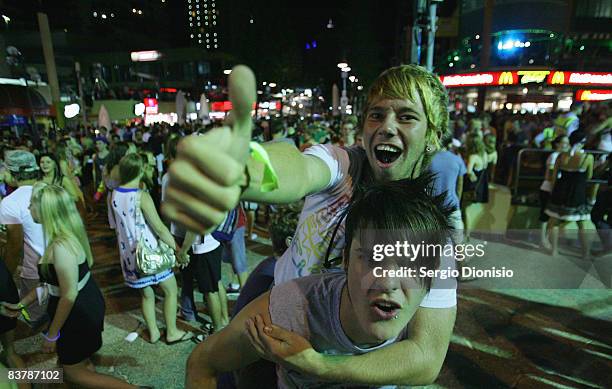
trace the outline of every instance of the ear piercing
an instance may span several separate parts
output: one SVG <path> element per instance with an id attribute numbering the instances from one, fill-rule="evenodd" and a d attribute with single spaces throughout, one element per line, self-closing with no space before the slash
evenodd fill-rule
<path id="1" fill-rule="evenodd" d="M 392 318 L 394 319 L 398 319 L 399 315 L 396 315 Z"/>

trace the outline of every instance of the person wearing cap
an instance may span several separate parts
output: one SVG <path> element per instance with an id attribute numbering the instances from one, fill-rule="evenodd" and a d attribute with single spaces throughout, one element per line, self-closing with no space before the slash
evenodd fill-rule
<path id="1" fill-rule="evenodd" d="M 7 224 L 7 247 L 6 254 L 7 266 L 12 274 L 21 260 L 21 270 L 18 282 L 19 295 L 24 296 L 39 285 L 39 277 L 37 265 L 44 251 L 45 246 L 42 226 L 33 221 L 29 208 L 33 185 L 39 179 L 40 171 L 34 155 L 29 152 L 20 150 L 8 151 L 4 162 L 6 167 L 5 178 L 6 184 L 18 188 L 0 202 L 0 224 Z M 47 320 L 46 309 L 45 305 L 34 304 L 29 311 L 32 326 L 36 328 Z"/>

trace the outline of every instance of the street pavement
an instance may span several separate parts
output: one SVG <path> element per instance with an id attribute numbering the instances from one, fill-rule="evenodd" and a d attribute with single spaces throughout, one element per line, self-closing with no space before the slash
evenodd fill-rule
<path id="1" fill-rule="evenodd" d="M 487 258 L 473 266 L 486 268 L 503 258 L 506 264 L 521 275 L 521 290 L 507 285 L 502 290 L 491 280 L 481 279 L 460 284 L 456 325 L 444 366 L 433 388 L 607 388 L 612 384 L 612 296 L 610 282 L 612 256 L 586 261 L 579 258 L 572 247 L 562 249 L 560 257 L 554 258 L 523 242 L 494 239 L 487 243 Z M 87 226 L 96 262 L 93 269 L 94 277 L 103 291 L 106 301 L 104 344 L 96 361 L 99 371 L 121 377 L 132 383 L 160 388 L 183 388 L 185 362 L 195 343 L 186 342 L 171 346 L 160 343 L 153 345 L 147 342 L 140 311 L 140 299 L 138 293 L 124 286 L 113 232 L 106 227 L 105 212 L 88 222 Z M 54 367 L 56 356 L 40 353 L 41 337 L 30 333 L 25 324 L 19 323 L 16 349 L 32 368 Z M 247 243 L 249 268 L 253 269 L 264 257 L 271 254 L 271 245 L 260 228 L 258 241 Z M 563 268 L 572 276 L 583 274 L 579 283 L 562 285 L 549 281 L 563 279 Z M 200 323 L 179 322 L 180 328 L 197 331 Z M 231 270 L 229 265 L 224 265 L 223 278 L 226 285 L 230 282 Z M 200 293 L 196 297 L 202 318 L 206 317 Z M 140 336 L 131 343 L 124 339 L 131 332 L 138 332 Z M 157 308 L 159 325 L 163 325 L 161 299 Z M 484 242 L 476 239 L 472 243 Z"/>

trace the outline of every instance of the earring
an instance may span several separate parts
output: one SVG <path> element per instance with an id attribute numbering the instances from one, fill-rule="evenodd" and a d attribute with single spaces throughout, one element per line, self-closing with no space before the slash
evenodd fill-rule
<path id="1" fill-rule="evenodd" d="M 427 145 L 426 147 L 426 151 L 427 153 L 431 153 L 433 151 L 433 147 L 431 145 Z"/>

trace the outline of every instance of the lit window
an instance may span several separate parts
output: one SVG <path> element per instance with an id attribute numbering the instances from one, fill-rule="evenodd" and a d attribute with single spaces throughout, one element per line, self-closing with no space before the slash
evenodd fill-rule
<path id="1" fill-rule="evenodd" d="M 214 48 L 218 48 L 218 46 L 216 45 L 214 45 Z"/>
<path id="2" fill-rule="evenodd" d="M 200 34 L 199 32 L 198 37 L 201 37 L 201 33 Z"/>
<path id="3" fill-rule="evenodd" d="M 216 19 L 216 15 L 213 15 L 213 19 Z"/>
<path id="4" fill-rule="evenodd" d="M 193 38 L 194 38 L 194 34 L 191 34 L 190 37 Z"/>
<path id="5" fill-rule="evenodd" d="M 197 42 L 202 43 L 202 41 L 200 40 Z"/>
<path id="6" fill-rule="evenodd" d="M 212 34 L 215 36 L 217 36 L 217 33 Z"/>
<path id="7" fill-rule="evenodd" d="M 209 33 L 206 33 L 206 37 L 209 37 Z M 216 34 L 215 33 L 215 35 L 216 35 Z"/>
<path id="8" fill-rule="evenodd" d="M 97 12 L 93 12 L 93 16 L 96 17 L 97 17 Z"/>
<path id="9" fill-rule="evenodd" d="M 210 49 L 210 45 L 205 46 L 208 48 L 206 49 Z"/>
<path id="10" fill-rule="evenodd" d="M 213 25 L 216 25 L 216 21 L 213 21 Z"/>

